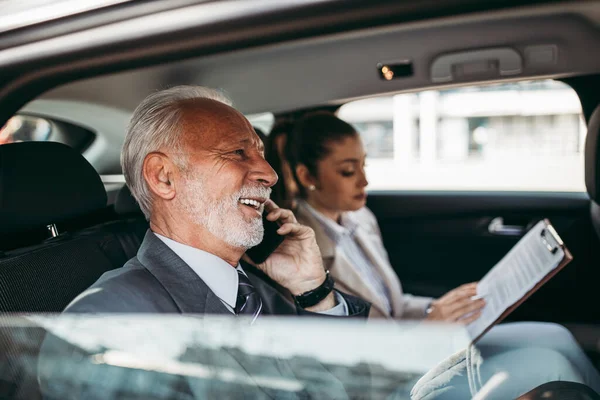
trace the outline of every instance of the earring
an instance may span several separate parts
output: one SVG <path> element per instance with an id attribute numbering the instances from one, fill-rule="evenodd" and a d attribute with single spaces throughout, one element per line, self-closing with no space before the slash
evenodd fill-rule
<path id="1" fill-rule="evenodd" d="M 316 190 L 316 186 L 315 185 L 311 185 L 307 188 L 311 191 L 315 191 Z"/>

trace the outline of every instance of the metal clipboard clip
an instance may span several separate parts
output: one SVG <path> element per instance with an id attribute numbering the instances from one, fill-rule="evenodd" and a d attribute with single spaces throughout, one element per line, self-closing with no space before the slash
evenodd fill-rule
<path id="1" fill-rule="evenodd" d="M 541 230 L 540 236 L 541 234 L 541 239 L 544 245 L 552 254 L 556 254 L 556 253 L 561 246 L 563 246 L 563 242 L 551 224 L 547 224 L 545 228 Z"/>

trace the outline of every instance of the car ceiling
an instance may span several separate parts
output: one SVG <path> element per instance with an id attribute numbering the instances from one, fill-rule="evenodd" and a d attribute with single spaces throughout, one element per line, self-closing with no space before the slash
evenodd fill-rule
<path id="1" fill-rule="evenodd" d="M 106 105 L 132 111 L 146 95 L 155 90 L 179 84 L 198 84 L 222 89 L 229 94 L 238 109 L 245 113 L 280 112 L 358 97 L 436 86 L 431 81 L 430 66 L 435 57 L 452 52 L 509 46 L 523 54 L 527 47 L 535 45 L 557 45 L 559 58 L 555 64 L 536 67 L 525 64 L 522 73 L 511 78 L 518 79 L 541 76 L 566 76 L 600 72 L 600 57 L 590 57 L 590 49 L 600 48 L 599 21 L 589 18 L 600 13 L 600 3 L 581 3 L 570 6 L 551 6 L 488 14 L 483 14 L 374 29 L 364 29 L 360 31 L 193 59 L 76 82 L 47 92 L 42 98 L 47 99 L 76 100 Z M 411 77 L 387 81 L 379 78 L 376 63 L 412 59 L 415 74 Z"/>
<path id="2" fill-rule="evenodd" d="M 507 77 L 468 78 L 445 85 L 462 85 L 481 81 L 518 80 L 541 77 L 564 77 L 599 73 L 600 57 L 591 57 L 592 50 L 600 47 L 600 2 L 569 2 L 555 4 L 457 16 L 360 30 L 200 57 L 78 81 L 50 90 L 23 108 L 30 113 L 46 112 L 52 102 L 79 102 L 83 104 L 104 106 L 105 113 L 112 109 L 119 113 L 119 121 L 133 110 L 145 96 L 156 90 L 180 84 L 197 84 L 222 89 L 231 97 L 237 109 L 247 114 L 263 112 L 284 112 L 324 104 L 338 104 L 353 99 L 375 95 L 439 87 L 431 78 L 431 66 L 436 57 L 457 52 L 508 47 L 523 55 L 531 45 L 554 45 L 558 50 L 557 63 L 533 67 L 525 62 L 521 73 Z M 376 65 L 380 62 L 392 62 L 398 60 L 412 60 L 414 73 L 409 77 L 387 81 L 380 79 Z M 120 127 L 118 134 L 108 134 L 118 154 L 124 132 Z M 78 113 L 79 107 L 72 107 L 62 113 Z M 101 135 L 109 127 L 95 130 Z"/>

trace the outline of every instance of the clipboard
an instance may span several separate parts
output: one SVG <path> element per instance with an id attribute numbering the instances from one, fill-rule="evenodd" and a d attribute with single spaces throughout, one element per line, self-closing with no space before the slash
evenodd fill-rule
<path id="1" fill-rule="evenodd" d="M 542 231 L 539 238 L 543 245 L 545 245 L 548 251 L 555 253 L 559 248 L 563 250 L 564 255 L 559 264 L 540 280 L 524 295 L 518 300 L 510 306 L 480 334 L 476 338 L 472 340 L 472 345 L 478 341 L 492 328 L 501 322 L 541 287 L 552 278 L 574 259 L 572 255 L 548 219 L 542 219 L 546 226 Z"/>

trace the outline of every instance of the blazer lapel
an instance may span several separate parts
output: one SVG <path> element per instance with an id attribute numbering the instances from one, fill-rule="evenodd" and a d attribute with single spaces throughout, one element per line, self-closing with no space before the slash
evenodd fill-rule
<path id="1" fill-rule="evenodd" d="M 319 246 L 320 251 L 323 258 L 333 258 L 335 255 L 335 244 L 325 232 L 320 223 L 300 202 L 295 213 L 299 222 L 304 225 L 311 227 L 315 233 L 316 240 Z"/>
<path id="2" fill-rule="evenodd" d="M 146 268 L 160 283 L 172 298 L 182 313 L 213 314 L 226 314 L 230 313 L 220 300 L 185 262 L 180 258 L 152 232 L 148 230 L 140 247 L 137 257 Z"/>
<path id="3" fill-rule="evenodd" d="M 374 293 L 374 289 L 366 283 L 357 271 L 352 262 L 341 252 L 336 252 L 336 245 L 325 232 L 320 222 L 307 210 L 300 203 L 296 212 L 300 222 L 313 228 L 324 262 L 325 268 L 329 269 L 336 282 L 337 285 L 342 291 L 347 292 L 372 303 L 372 308 L 377 308 L 382 315 L 389 316 L 389 313 L 383 305 L 379 297 Z"/>
<path id="4" fill-rule="evenodd" d="M 367 232 L 359 226 L 355 233 L 357 241 L 377 271 L 382 277 L 391 297 L 392 315 L 397 316 L 402 315 L 403 307 L 403 296 L 401 284 L 396 274 L 381 249 L 378 249 L 375 240 L 376 238 L 369 237 L 375 234 Z M 387 311 L 384 314 L 389 315 Z"/>
<path id="5" fill-rule="evenodd" d="M 372 304 L 372 308 L 377 308 L 380 314 L 388 316 L 389 313 L 372 286 L 368 284 L 358 272 L 351 261 L 347 257 L 344 253 L 339 252 L 336 256 L 331 268 L 332 273 L 334 273 L 336 281 L 342 289 L 345 289 L 360 298 L 367 300 Z"/>

